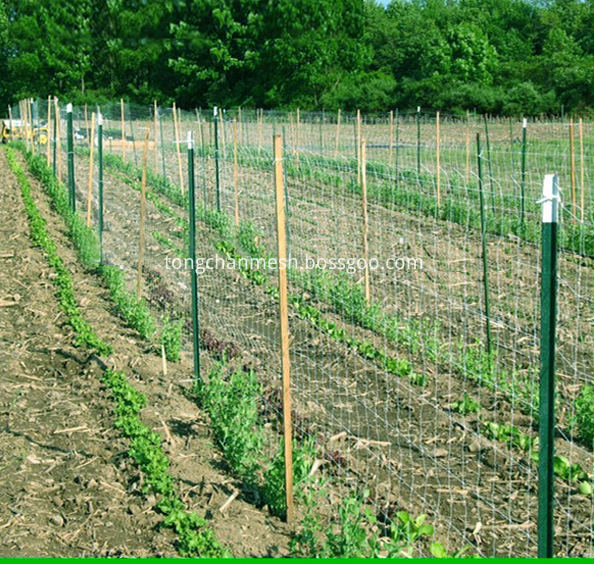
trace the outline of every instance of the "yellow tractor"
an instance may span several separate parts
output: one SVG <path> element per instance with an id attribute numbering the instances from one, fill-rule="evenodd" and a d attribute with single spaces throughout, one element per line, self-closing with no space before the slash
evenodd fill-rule
<path id="1" fill-rule="evenodd" d="M 26 124 L 21 120 L 14 120 L 5 119 L 0 122 L 1 130 L 0 138 L 3 144 L 12 139 L 27 139 L 31 142 L 43 145 L 47 144 L 48 140 L 48 129 L 47 122 L 42 122 L 38 125 L 32 127 L 31 124 Z"/>

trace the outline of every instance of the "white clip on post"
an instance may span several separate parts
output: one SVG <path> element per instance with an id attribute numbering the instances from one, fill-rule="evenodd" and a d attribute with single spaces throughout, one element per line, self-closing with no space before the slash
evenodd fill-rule
<path id="1" fill-rule="evenodd" d="M 216 117 L 217 117 L 218 113 L 218 108 L 219 107 L 215 106 L 213 108 L 213 116 Z"/>
<path id="2" fill-rule="evenodd" d="M 524 130 L 525 129 L 527 128 L 527 118 L 523 118 L 523 122 L 522 126 Z"/>
<path id="3" fill-rule="evenodd" d="M 103 126 L 103 117 L 101 113 L 98 113 L 97 118 L 97 125 L 99 126 Z"/>
<path id="4" fill-rule="evenodd" d="M 560 196 L 558 182 L 558 176 L 554 174 L 545 176 L 543 184 L 543 196 L 537 203 L 542 205 L 542 223 L 558 223 L 558 205 L 560 202 Z"/>
<path id="5" fill-rule="evenodd" d="M 192 150 L 193 148 L 193 142 L 192 133 L 193 132 L 189 131 L 187 133 L 187 138 L 188 150 Z"/>
<path id="6" fill-rule="evenodd" d="M 73 109 L 72 103 L 68 103 L 66 109 L 67 113 L 72 113 Z"/>

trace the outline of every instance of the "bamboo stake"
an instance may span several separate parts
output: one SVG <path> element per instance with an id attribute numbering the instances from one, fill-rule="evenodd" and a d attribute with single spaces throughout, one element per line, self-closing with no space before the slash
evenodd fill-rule
<path id="1" fill-rule="evenodd" d="M 436 112 L 436 176 L 437 198 L 437 204 L 439 208 L 441 204 L 441 181 L 440 158 L 440 112 Z"/>
<path id="2" fill-rule="evenodd" d="M 87 226 L 90 227 L 91 226 L 92 204 L 93 184 L 94 160 L 94 147 L 95 125 L 95 114 L 93 111 L 91 122 L 91 141 L 89 159 L 89 168 L 88 187 L 87 210 Z"/>
<path id="3" fill-rule="evenodd" d="M 583 123 L 582 118 L 579 118 L 579 139 L 580 161 L 580 187 L 581 193 L 580 197 L 581 205 L 581 221 L 585 220 L 584 219 L 585 201 L 585 193 L 584 180 L 585 178 L 584 153 Z"/>
<path id="4" fill-rule="evenodd" d="M 223 157 L 225 160 L 227 156 L 226 151 L 226 144 L 225 129 L 225 125 L 223 117 L 223 111 L 222 109 L 219 113 L 219 120 L 221 135 L 221 139 L 223 147 Z"/>
<path id="5" fill-rule="evenodd" d="M 389 141 L 389 166 L 392 167 L 393 161 L 393 155 L 394 133 L 394 114 L 392 110 L 390 112 L 390 118 Z"/>
<path id="6" fill-rule="evenodd" d="M 361 162 L 362 158 L 361 157 L 361 114 L 358 108 L 356 117 L 357 127 L 357 157 L 358 162 L 357 173 L 357 181 L 360 185 L 362 181 L 362 177 L 361 170 L 362 172 Z"/>
<path id="7" fill-rule="evenodd" d="M 29 122 L 30 126 L 29 126 L 31 138 L 31 150 L 32 154 L 35 154 L 35 142 L 34 127 L 32 107 L 32 100 L 28 98 L 26 102 L 27 109 L 28 113 Z"/>
<path id="8" fill-rule="evenodd" d="M 287 510 L 286 521 L 292 523 L 294 514 L 293 501 L 293 468 L 290 373 L 289 336 L 287 281 L 286 269 L 280 266 L 287 263 L 284 190 L 283 181 L 283 155 L 282 136 L 274 136 L 275 178 L 276 208 L 279 275 L 280 327 L 282 367 L 284 446 L 285 472 L 285 489 Z"/>
<path id="9" fill-rule="evenodd" d="M 569 130 L 570 142 L 570 154 L 571 176 L 571 192 L 573 215 L 573 219 L 576 213 L 576 195 L 575 160 L 574 137 L 574 125 L 573 118 L 570 118 L 570 126 Z"/>
<path id="10" fill-rule="evenodd" d="M 233 124 L 233 139 L 234 161 L 234 169 L 233 173 L 234 183 L 235 210 L 235 220 L 236 226 L 239 226 L 240 221 L 239 218 L 239 198 L 238 175 L 238 162 L 237 139 L 237 123 L 234 117 Z"/>
<path id="11" fill-rule="evenodd" d="M 182 172 L 182 162 L 180 149 L 179 142 L 179 135 L 177 119 L 176 105 L 174 101 L 172 107 L 174 127 L 174 138 L 176 149 L 178 164 L 178 168 L 180 185 L 181 193 L 184 194 L 184 184 Z"/>
<path id="12" fill-rule="evenodd" d="M 335 157 L 337 158 L 339 154 L 339 140 L 340 136 L 341 114 L 341 109 L 339 108 L 337 112 L 337 123 L 336 136 L 335 153 Z"/>
<path id="13" fill-rule="evenodd" d="M 363 248 L 363 257 L 365 261 L 364 280 L 365 298 L 368 305 L 370 304 L 370 284 L 368 258 L 368 224 L 367 201 L 366 156 L 366 142 L 365 139 L 361 141 L 360 149 L 361 167 L 362 208 L 362 214 L 363 224 L 362 228 Z"/>
<path id="14" fill-rule="evenodd" d="M 14 135 L 13 125 L 12 110 L 12 109 L 9 103 L 8 107 L 9 123 L 10 133 L 12 138 Z"/>
<path id="15" fill-rule="evenodd" d="M 57 167 L 58 183 L 61 183 L 62 175 L 62 167 L 61 144 L 61 120 L 58 101 L 58 97 L 54 97 L 54 113 L 56 121 L 57 126 L 56 137 L 55 141 L 57 146 Z"/>
<path id="16" fill-rule="evenodd" d="M 122 159 L 124 163 L 126 160 L 126 149 L 125 142 L 126 144 L 125 131 L 125 118 L 124 103 L 123 99 L 120 100 L 121 110 L 121 130 L 122 152 Z"/>
<path id="17" fill-rule="evenodd" d="M 148 148 L 149 130 L 147 130 L 144 141 L 143 152 L 143 163 L 141 185 L 140 213 L 139 222 L 139 244 L 138 253 L 137 276 L 137 282 L 136 289 L 137 299 L 141 300 L 142 294 L 142 271 L 144 258 L 145 238 L 146 195 L 146 179 L 148 155 Z"/>
<path id="18" fill-rule="evenodd" d="M 46 163 L 48 167 L 50 166 L 51 158 L 50 159 L 51 147 L 51 96 L 48 96 L 47 120 L 47 136 L 46 159 Z"/>
<path id="19" fill-rule="evenodd" d="M 156 100 L 154 100 L 153 108 L 154 110 L 154 156 L 155 174 L 158 174 L 159 164 L 158 160 L 159 155 L 158 142 L 159 137 L 158 134 L 159 130 L 158 129 L 158 122 L 157 113 L 158 109 Z"/>

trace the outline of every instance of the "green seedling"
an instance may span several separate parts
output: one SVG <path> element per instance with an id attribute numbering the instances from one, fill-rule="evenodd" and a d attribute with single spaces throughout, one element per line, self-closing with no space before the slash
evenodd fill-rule
<path id="1" fill-rule="evenodd" d="M 467 415 L 471 413 L 475 413 L 479 411 L 479 403 L 471 398 L 465 391 L 463 394 L 463 398 L 460 400 L 451 404 L 450 409 L 462 415 Z"/>

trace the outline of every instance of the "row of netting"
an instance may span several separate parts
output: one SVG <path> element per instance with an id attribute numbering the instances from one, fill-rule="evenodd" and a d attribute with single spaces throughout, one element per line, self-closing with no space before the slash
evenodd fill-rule
<path id="1" fill-rule="evenodd" d="M 517 120 L 417 112 L 375 115 L 201 109 L 194 111 L 116 103 L 102 106 L 104 197 L 103 261 L 121 266 L 131 293 L 138 290 L 139 251 L 142 247 L 142 294 L 165 334 L 180 334 L 181 362 L 192 362 L 191 269 L 198 273 L 201 378 L 222 376 L 230 385 L 237 370 L 247 382 L 255 373 L 258 413 L 266 438 L 262 451 L 274 456 L 282 428 L 281 362 L 274 164 L 282 160 L 286 227 L 292 410 L 296 452 L 312 452 L 317 462 L 295 490 L 310 488 L 306 497 L 322 520 L 346 519 L 345 500 L 358 499 L 372 510 L 387 535 L 405 511 L 414 518 L 424 514 L 434 530 L 432 540 L 424 528 L 410 547 L 414 555 L 427 555 L 429 543 L 438 540 L 449 555 L 461 550 L 484 556 L 534 556 L 537 544 L 541 240 L 541 193 L 545 174 L 558 174 L 564 204 L 560 215 L 556 367 L 555 552 L 557 556 L 587 556 L 593 547 L 592 473 L 593 459 L 593 121 Z M 76 189 L 79 208 L 96 227 L 98 218 L 96 108 L 73 108 Z M 65 108 L 61 106 L 59 127 L 51 113 L 47 146 L 32 135 L 31 148 L 44 154 L 65 183 L 67 153 Z M 196 262 L 188 264 L 188 140 L 193 142 L 196 207 Z M 140 212 L 142 169 L 146 168 L 146 215 Z M 46 103 L 38 102 L 38 128 L 47 123 Z M 273 154 L 274 136 L 281 136 L 282 156 Z"/>

